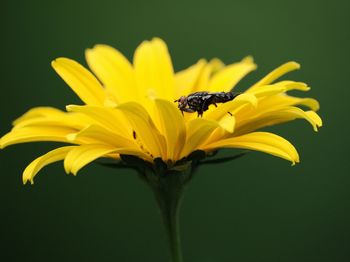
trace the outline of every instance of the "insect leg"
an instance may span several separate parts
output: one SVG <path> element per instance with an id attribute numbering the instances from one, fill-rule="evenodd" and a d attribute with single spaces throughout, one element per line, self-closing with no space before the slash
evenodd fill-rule
<path id="1" fill-rule="evenodd" d="M 197 112 L 195 110 L 188 108 L 182 108 L 181 111 L 184 112 L 182 111 L 190 113 Z"/>

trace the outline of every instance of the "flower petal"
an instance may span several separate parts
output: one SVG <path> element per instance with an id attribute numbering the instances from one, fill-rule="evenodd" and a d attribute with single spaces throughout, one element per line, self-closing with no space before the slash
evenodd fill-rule
<path id="1" fill-rule="evenodd" d="M 114 153 L 133 154 L 134 150 L 127 148 L 117 148 L 112 146 L 97 144 L 91 144 L 89 145 L 83 145 L 76 147 L 69 152 L 66 157 L 64 161 L 64 167 L 67 174 L 71 173 L 76 175 L 79 170 L 86 165 L 98 158 L 106 156 Z"/>
<path id="2" fill-rule="evenodd" d="M 26 184 L 29 180 L 32 185 L 34 183 L 33 178 L 34 180 L 35 175 L 44 167 L 54 162 L 56 162 L 64 159 L 69 151 L 76 147 L 74 146 L 67 146 L 65 147 L 61 147 L 57 149 L 55 149 L 39 157 L 30 163 L 24 171 L 23 174 L 23 184 Z"/>
<path id="3" fill-rule="evenodd" d="M 238 126 L 235 132 L 235 135 L 239 135 L 257 130 L 261 128 L 282 123 L 284 122 L 291 121 L 297 119 L 304 119 L 308 121 L 313 127 L 314 131 L 318 131 L 318 128 L 322 126 L 322 121 L 320 117 L 315 112 L 311 111 L 306 112 L 299 108 L 295 107 L 284 107 L 279 109 L 269 111 L 262 114 L 258 114 L 253 118 L 244 120 L 238 123 Z"/>
<path id="4" fill-rule="evenodd" d="M 174 99 L 174 92 L 175 88 L 174 73 L 172 63 L 166 44 L 160 38 L 155 38 L 150 41 L 145 41 L 136 49 L 134 57 L 134 63 L 135 75 L 139 93 L 142 96 L 150 99 L 159 98 L 165 99 L 170 101 Z"/>
<path id="5" fill-rule="evenodd" d="M 314 111 L 318 111 L 320 107 L 320 106 L 319 102 L 315 99 L 311 98 L 302 98 L 298 97 L 290 96 L 286 94 L 277 94 L 277 95 L 269 97 L 270 98 L 265 99 L 259 103 L 259 107 L 261 107 L 263 111 L 266 107 L 266 109 L 270 109 L 274 107 L 293 106 L 299 105 L 301 106 L 305 106 L 309 108 Z"/>
<path id="6" fill-rule="evenodd" d="M 19 122 L 14 126 L 13 130 L 25 127 L 38 126 L 64 127 L 71 128 L 79 130 L 85 127 L 91 123 L 91 120 L 89 123 L 89 120 L 85 115 L 76 113 L 66 113 L 62 112 L 59 114 L 55 114 L 48 116 L 37 117 L 25 120 L 23 120 Z"/>
<path id="7" fill-rule="evenodd" d="M 129 123 L 125 119 L 123 115 L 116 109 L 96 106 L 89 106 L 87 105 L 83 106 L 71 105 L 66 106 L 67 111 L 76 112 L 84 114 L 90 118 L 94 123 L 98 124 L 111 131 L 125 137 L 132 137 L 132 129 Z"/>
<path id="8" fill-rule="evenodd" d="M 10 132 L 3 136 L 0 140 L 0 148 L 2 149 L 10 145 L 22 143 L 33 142 L 49 141 L 58 142 L 66 142 L 64 143 L 70 142 L 66 139 L 66 135 L 67 135 L 76 131 L 76 130 L 68 128 L 56 127 L 48 127 L 42 126 L 44 127 L 27 127 L 19 129 L 14 130 Z M 82 142 L 84 141 L 79 141 Z"/>
<path id="9" fill-rule="evenodd" d="M 91 141 L 88 144 L 102 144 L 112 146 L 116 148 L 129 148 L 130 152 L 134 155 L 151 162 L 152 158 L 145 152 L 141 149 L 135 140 L 131 140 L 127 138 L 118 135 L 100 126 L 96 125 L 91 125 L 77 133 L 72 133 L 67 135 L 67 139 L 73 143 L 82 139 Z"/>
<path id="10" fill-rule="evenodd" d="M 12 124 L 15 125 L 19 124 L 23 121 L 25 121 L 33 119 L 40 117 L 51 116 L 56 115 L 60 115 L 64 113 L 64 112 L 56 108 L 50 107 L 36 107 L 29 110 L 21 116 L 15 120 L 14 120 Z"/>
<path id="11" fill-rule="evenodd" d="M 165 140 L 163 136 L 159 132 L 148 113 L 140 104 L 133 102 L 129 102 L 120 105 L 115 108 L 121 111 L 129 122 L 133 129 L 137 137 L 141 142 L 144 147 L 155 157 L 161 157 L 165 155 L 166 147 Z"/>
<path id="12" fill-rule="evenodd" d="M 246 91 L 252 91 L 261 86 L 268 85 L 280 77 L 289 72 L 292 71 L 296 70 L 300 68 L 300 65 L 297 63 L 293 61 L 289 62 L 288 62 L 280 66 L 271 72 L 255 84 Z"/>
<path id="13" fill-rule="evenodd" d="M 252 57 L 246 57 L 240 62 L 229 65 L 224 68 L 217 73 L 210 79 L 208 91 L 213 92 L 228 92 L 233 89 L 236 84 L 245 76 L 250 72 L 256 69 L 256 64 L 254 64 Z"/>
<path id="14" fill-rule="evenodd" d="M 91 125 L 87 127 L 76 133 L 72 133 L 68 135 L 67 134 L 67 139 L 72 142 L 75 142 L 76 140 L 81 138 L 92 139 L 96 141 L 95 143 L 111 145 L 119 148 L 124 147 L 135 147 L 136 149 L 136 144 L 133 140 L 120 136 L 119 135 L 104 128 L 98 125 Z"/>
<path id="15" fill-rule="evenodd" d="M 167 149 L 166 153 L 165 160 L 169 159 L 174 161 L 178 160 L 179 155 L 185 141 L 186 134 L 186 130 L 185 126 L 184 119 L 179 110 L 175 107 L 176 106 L 168 101 L 157 99 L 155 101 L 156 109 L 160 125 L 159 128 L 160 132 L 164 135 L 166 141 Z"/>
<path id="16" fill-rule="evenodd" d="M 54 69 L 60 76 L 72 89 L 81 99 L 81 100 L 87 104 L 94 105 L 103 105 L 106 97 L 104 89 L 100 84 L 96 78 L 85 68 L 81 65 L 75 61 L 67 58 L 58 58 L 52 62 L 52 66 Z"/>
<path id="17" fill-rule="evenodd" d="M 205 144 L 210 144 L 222 139 L 225 137 L 232 135 L 235 131 L 236 122 L 235 117 L 228 114 L 227 114 L 223 117 L 218 121 L 217 120 L 218 125 L 209 135 L 207 139 L 205 140 Z"/>
<path id="18" fill-rule="evenodd" d="M 87 49 L 85 54 L 86 58 L 88 64 L 91 69 L 103 83 L 107 91 L 107 92 L 111 93 L 118 103 L 128 102 L 137 99 L 137 89 L 135 85 L 134 75 L 132 66 L 128 60 L 117 50 L 112 47 L 105 45 L 97 45 L 91 49 Z"/>
<path id="19" fill-rule="evenodd" d="M 220 141 L 210 144 L 204 146 L 200 149 L 209 150 L 214 150 L 220 148 L 240 148 L 260 151 L 266 153 L 291 161 L 293 165 L 299 162 L 299 157 L 297 152 L 293 145 L 289 142 L 283 138 L 277 135 L 271 133 L 265 132 L 255 132 L 240 136 L 224 139 Z"/>
<path id="20" fill-rule="evenodd" d="M 233 100 L 219 105 L 218 107 L 214 108 L 215 107 L 209 108 L 208 112 L 205 112 L 204 117 L 206 119 L 219 120 L 229 114 L 227 113 L 229 112 L 234 113 L 237 109 L 244 105 L 249 105 L 255 107 L 257 106 L 257 101 L 258 101 L 254 95 L 250 94 L 245 94 L 245 93 L 238 96 Z"/>
<path id="21" fill-rule="evenodd" d="M 191 92 L 190 93 L 196 92 L 199 91 L 203 91 L 208 90 L 209 86 L 210 78 L 212 75 L 214 69 L 213 64 L 209 62 L 203 66 L 198 78 Z"/>
<path id="22" fill-rule="evenodd" d="M 235 117 L 228 114 L 225 115 L 225 116 L 220 119 L 219 124 L 223 129 L 232 134 L 234 132 L 235 126 L 236 120 L 235 122 Z"/>
<path id="23" fill-rule="evenodd" d="M 203 58 L 196 63 L 196 64 L 189 67 L 181 71 L 176 73 L 175 77 L 176 89 L 175 91 L 176 93 L 175 97 L 177 98 L 181 96 L 185 96 L 190 94 L 195 87 L 201 72 L 206 64 L 206 62 Z"/>
<path id="24" fill-rule="evenodd" d="M 187 123 L 186 136 L 186 142 L 182 150 L 180 157 L 180 159 L 187 156 L 192 152 L 200 148 L 203 143 L 209 138 L 212 133 L 216 128 L 220 127 L 218 123 L 215 121 L 208 120 L 199 118 L 195 119 L 194 119 Z"/>
<path id="25" fill-rule="evenodd" d="M 278 94 L 283 93 L 287 91 L 287 87 L 283 85 L 273 84 L 274 85 L 270 85 L 260 86 L 259 88 L 252 90 L 248 89 L 250 90 L 246 91 L 246 94 L 252 94 L 256 96 L 257 98 L 261 98 L 271 96 Z"/>

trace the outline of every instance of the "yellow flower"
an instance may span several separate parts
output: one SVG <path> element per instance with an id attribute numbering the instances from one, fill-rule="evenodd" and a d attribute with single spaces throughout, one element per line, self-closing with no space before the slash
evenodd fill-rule
<path id="1" fill-rule="evenodd" d="M 41 107 L 33 108 L 13 122 L 14 127 L 10 132 L 2 137 L 0 142 L 1 148 L 14 144 L 39 141 L 56 141 L 70 144 L 51 151 L 33 161 L 24 171 L 23 182 L 33 182 L 34 176 L 45 166 L 53 162 L 64 160 L 65 172 L 76 174 L 82 167 L 99 158 L 103 157 L 118 159 L 123 155 L 131 155 L 150 163 L 160 158 L 169 166 L 173 166 L 196 150 L 201 150 L 207 153 L 222 148 L 238 148 L 261 151 L 291 161 L 293 164 L 299 162 L 299 156 L 293 145 L 282 137 L 268 132 L 256 131 L 264 127 L 302 118 L 310 123 L 315 131 L 323 124 L 316 112 L 320 105 L 313 98 L 299 98 L 285 94 L 290 90 L 308 91 L 309 87 L 305 83 L 290 81 L 275 81 L 281 76 L 293 70 L 299 69 L 299 64 L 292 62 L 285 63 L 273 71 L 233 100 L 215 107 L 211 106 L 200 119 L 194 114 L 187 113 L 183 116 L 174 101 L 181 96 L 190 94 L 197 91 L 228 92 L 247 74 L 256 68 L 252 58 L 248 56 L 239 62 L 227 65 L 216 59 L 209 61 L 202 59 L 187 69 L 174 73 L 172 62 L 166 45 L 161 39 L 155 38 L 150 41 L 145 41 L 136 49 L 132 64 L 118 51 L 106 45 L 98 45 L 86 51 L 86 59 L 93 74 L 77 62 L 67 58 L 58 58 L 52 62 L 53 68 L 80 98 L 86 104 L 82 105 L 67 105 L 67 112 L 49 107 Z M 306 112 L 297 106 L 309 108 Z"/>

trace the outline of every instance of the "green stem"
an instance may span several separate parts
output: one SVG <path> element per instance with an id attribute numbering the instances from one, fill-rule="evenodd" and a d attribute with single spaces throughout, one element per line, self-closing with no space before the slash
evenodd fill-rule
<path id="1" fill-rule="evenodd" d="M 168 183 L 160 187 L 154 189 L 155 194 L 165 228 L 167 236 L 171 254 L 171 262 L 183 262 L 181 247 L 179 227 L 179 210 L 182 198 L 183 192 L 183 186 L 176 183 Z"/>

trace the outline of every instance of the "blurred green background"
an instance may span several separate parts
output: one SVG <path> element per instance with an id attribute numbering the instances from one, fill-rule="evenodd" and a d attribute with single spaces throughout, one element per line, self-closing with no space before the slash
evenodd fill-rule
<path id="1" fill-rule="evenodd" d="M 350 261 L 350 195 L 348 115 L 350 40 L 350 6 L 348 1 L 254 1 L 250 0 L 228 1 L 75 1 L 7 1 L 2 2 L 1 15 L 1 76 L 0 131 L 1 135 L 9 130 L 11 121 L 32 107 L 42 105 L 53 106 L 64 109 L 65 104 L 81 103 L 50 67 L 50 60 L 60 56 L 66 56 L 84 63 L 84 49 L 99 43 L 111 44 L 132 59 L 133 51 L 142 40 L 158 36 L 168 43 L 176 71 L 203 58 L 218 57 L 229 63 L 252 54 L 259 65 L 258 69 L 239 84 L 240 91 L 286 60 L 294 60 L 302 63 L 302 70 L 291 74 L 287 78 L 307 82 L 313 89 L 305 95 L 317 98 L 321 103 L 320 113 L 325 123 L 318 134 L 304 121 L 297 121 L 271 129 L 294 143 L 301 155 L 301 163 L 293 168 L 286 161 L 259 153 L 252 153 L 237 161 L 201 169 L 187 191 L 181 214 L 181 227 L 185 262 L 277 261 Z M 22 171 L 31 160 L 58 145 L 43 143 L 33 143 L 13 146 L 0 152 L 1 177 L 0 201 L 1 205 L 1 261 L 126 261 L 167 261 L 168 252 L 159 215 L 150 192 L 133 171 L 109 169 L 92 164 L 80 172 L 77 177 L 66 176 L 60 163 L 49 166 L 38 175 L 35 186 L 23 186 L 21 180 Z"/>

